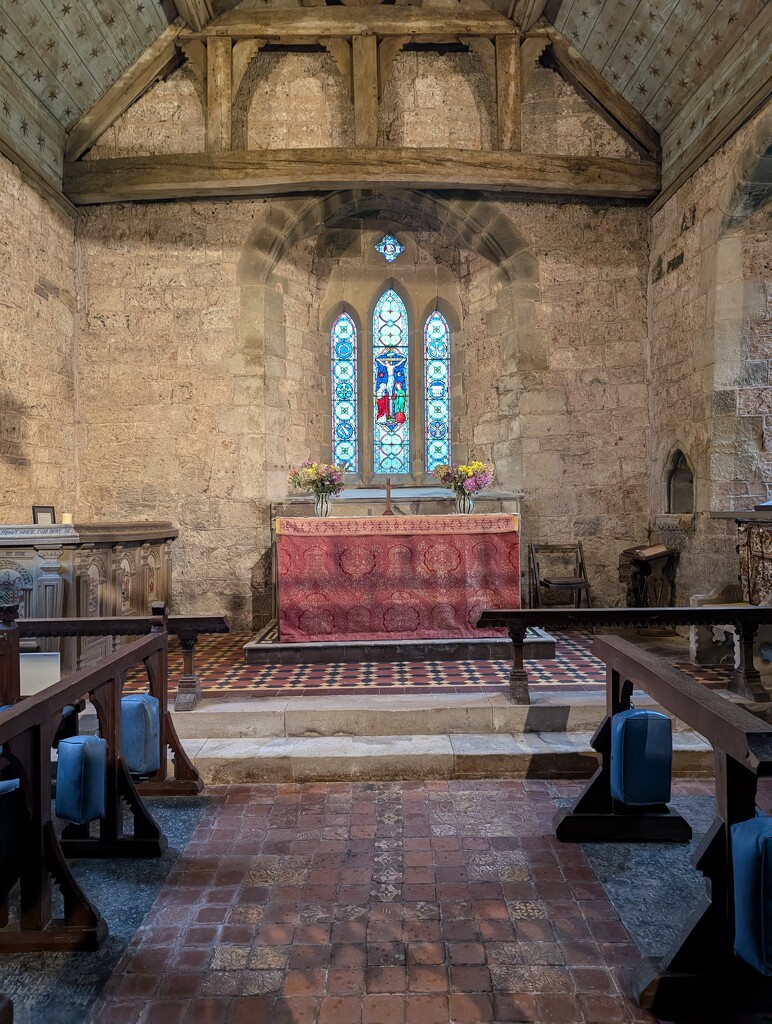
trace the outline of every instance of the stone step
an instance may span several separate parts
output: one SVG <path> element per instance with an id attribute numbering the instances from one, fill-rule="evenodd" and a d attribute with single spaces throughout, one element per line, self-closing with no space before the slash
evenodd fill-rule
<path id="1" fill-rule="evenodd" d="M 180 737 L 186 739 L 350 736 L 355 737 L 466 734 L 503 734 L 594 731 L 605 714 L 605 693 L 573 690 L 556 693 L 534 692 L 530 706 L 512 705 L 504 694 L 356 695 L 322 695 L 315 697 L 262 698 L 247 700 L 219 698 L 204 700 L 193 712 L 174 713 L 175 726 Z M 644 694 L 636 694 L 636 706 L 663 710 Z M 675 729 L 683 729 L 683 725 L 676 721 Z"/>
<path id="2" fill-rule="evenodd" d="M 597 757 L 590 745 L 590 732 L 540 732 L 515 735 L 467 734 L 335 737 L 220 738 L 186 739 L 183 744 L 207 784 L 252 782 L 440 779 L 469 778 L 550 778 L 590 776 L 597 766 Z M 686 731 L 674 732 L 674 774 L 693 777 L 713 774 L 712 749 L 699 735 Z"/>
<path id="3" fill-rule="evenodd" d="M 323 736 L 436 735 L 460 733 L 490 733 L 594 730 L 605 714 L 605 694 L 599 692 L 536 693 L 530 706 L 513 705 L 504 694 L 441 694 L 350 695 L 328 694 L 316 697 L 244 698 L 228 696 L 204 699 L 193 711 L 171 713 L 180 739 L 232 738 L 305 737 Z M 80 718 L 81 732 L 97 732 L 96 713 L 89 703 Z M 636 704 L 643 707 L 659 708 L 643 694 Z"/>

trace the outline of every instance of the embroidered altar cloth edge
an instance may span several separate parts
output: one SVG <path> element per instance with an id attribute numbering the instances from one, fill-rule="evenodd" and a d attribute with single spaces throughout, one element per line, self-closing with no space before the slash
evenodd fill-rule
<path id="1" fill-rule="evenodd" d="M 492 514 L 450 515 L 347 517 L 277 517 L 274 521 L 275 533 L 280 536 L 365 536 L 473 534 L 483 533 L 491 534 L 519 532 L 520 515 L 500 512 Z"/>

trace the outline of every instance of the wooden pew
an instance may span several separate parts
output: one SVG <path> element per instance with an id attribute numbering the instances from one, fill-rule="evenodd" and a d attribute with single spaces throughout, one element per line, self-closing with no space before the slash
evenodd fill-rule
<path id="1" fill-rule="evenodd" d="M 688 840 L 692 834 L 686 821 L 666 808 L 625 807 L 613 800 L 611 793 L 611 720 L 615 714 L 629 709 L 634 688 L 639 687 L 682 722 L 706 738 L 715 750 L 716 817 L 694 859 L 695 867 L 706 877 L 708 900 L 693 916 L 662 960 L 644 959 L 632 975 L 629 991 L 640 1005 L 662 1018 L 730 1022 L 743 1013 L 772 1013 L 772 978 L 763 976 L 734 955 L 734 916 L 730 827 L 755 816 L 758 777 L 772 775 L 772 726 L 699 683 L 661 658 L 615 636 L 597 636 L 591 651 L 607 665 L 607 714 L 591 741 L 600 756 L 600 766 L 574 805 L 555 816 L 556 836 L 562 842 Z"/>
<path id="2" fill-rule="evenodd" d="M 0 1024 L 13 1024 L 13 1007 L 12 1003 L 8 998 L 1 994 L 0 995 Z"/>
<path id="3" fill-rule="evenodd" d="M 754 701 L 770 701 L 772 697 L 765 689 L 753 660 L 754 642 L 758 626 L 772 623 L 772 607 L 716 606 L 666 608 L 512 609 L 485 610 L 477 623 L 478 627 L 504 626 L 508 628 L 513 645 L 513 665 L 510 676 L 510 697 L 515 704 L 529 704 L 528 677 L 523 661 L 523 648 L 526 628 L 533 627 L 559 631 L 592 630 L 603 627 L 622 628 L 650 628 L 655 627 L 733 625 L 740 638 L 741 664 L 734 672 L 729 685 L 730 690 L 738 695 Z"/>

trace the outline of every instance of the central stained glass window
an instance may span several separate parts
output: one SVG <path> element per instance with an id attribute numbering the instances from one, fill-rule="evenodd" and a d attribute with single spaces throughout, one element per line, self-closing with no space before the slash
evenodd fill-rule
<path id="1" fill-rule="evenodd" d="M 373 315 L 374 445 L 374 474 L 408 474 L 410 470 L 409 435 L 409 406 L 408 321 L 405 304 L 394 289 L 388 289 L 378 300 Z"/>

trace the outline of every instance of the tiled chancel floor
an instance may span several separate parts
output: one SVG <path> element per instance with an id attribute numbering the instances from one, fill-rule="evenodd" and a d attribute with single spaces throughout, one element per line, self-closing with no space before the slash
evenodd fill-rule
<path id="1" fill-rule="evenodd" d="M 217 1024 L 448 1024 L 452 1022 L 582 1022 L 655 1021 L 620 994 L 621 973 L 640 955 L 581 847 L 556 843 L 551 822 L 556 809 L 580 789 L 576 784 L 534 781 L 285 784 L 210 788 L 210 802 L 192 838 L 92 1012 L 92 1024 Z M 710 790 L 700 783 L 681 783 L 677 790 L 704 801 Z M 665 915 L 670 918 L 684 909 L 675 905 Z"/>
<path id="2" fill-rule="evenodd" d="M 242 633 L 200 638 L 196 651 L 196 665 L 206 697 L 214 697 L 236 692 L 240 696 L 286 696 L 290 693 L 307 696 L 323 692 L 380 694 L 450 692 L 508 692 L 510 665 L 507 661 L 468 660 L 464 661 L 343 663 L 308 665 L 251 666 L 244 663 L 243 646 L 251 637 Z M 565 633 L 556 637 L 556 659 L 527 661 L 531 689 L 536 690 L 596 691 L 605 686 L 605 667 L 589 653 L 592 636 L 580 633 Z M 698 678 L 710 683 L 725 683 L 728 678 L 728 669 L 680 665 Z M 172 639 L 169 658 L 170 682 L 172 686 L 182 672 L 182 660 L 176 642 Z"/>

